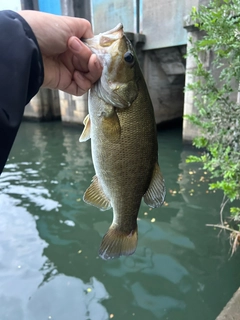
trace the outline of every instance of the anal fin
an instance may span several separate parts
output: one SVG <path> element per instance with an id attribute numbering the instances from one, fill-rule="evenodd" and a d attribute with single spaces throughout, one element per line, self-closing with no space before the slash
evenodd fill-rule
<path id="1" fill-rule="evenodd" d="M 99 183 L 97 176 L 94 176 L 91 184 L 84 194 L 83 199 L 85 202 L 96 207 L 97 207 L 102 210 L 107 210 L 111 208 L 111 204 L 110 201 L 105 194 L 100 184 Z"/>
<path id="2" fill-rule="evenodd" d="M 153 172 L 152 179 L 151 181 L 148 189 L 144 196 L 144 202 L 149 206 L 153 208 L 161 206 L 163 204 L 166 193 L 165 184 L 162 174 L 159 167 L 158 163 L 156 163 Z"/>
<path id="3" fill-rule="evenodd" d="M 82 133 L 79 139 L 79 142 L 83 142 L 89 140 L 91 136 L 90 135 L 90 119 L 89 114 L 84 118 L 83 123 L 85 125 Z"/>

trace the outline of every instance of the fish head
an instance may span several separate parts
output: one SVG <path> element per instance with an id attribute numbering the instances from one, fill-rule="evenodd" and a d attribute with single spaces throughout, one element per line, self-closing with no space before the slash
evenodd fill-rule
<path id="1" fill-rule="evenodd" d="M 98 82 L 94 85 L 94 89 L 96 90 L 99 97 L 112 106 L 122 108 L 129 107 L 136 98 L 138 94 L 137 78 L 137 69 L 139 68 L 135 52 L 131 43 L 124 33 L 122 24 L 118 24 L 114 29 L 100 34 L 88 39 L 84 39 L 84 43 L 91 49 L 91 51 L 97 55 L 103 67 L 102 75 Z"/>

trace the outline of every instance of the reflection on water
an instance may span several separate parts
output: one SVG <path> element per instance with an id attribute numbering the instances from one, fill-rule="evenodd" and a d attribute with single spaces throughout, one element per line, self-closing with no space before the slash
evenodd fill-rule
<path id="1" fill-rule="evenodd" d="M 135 255 L 111 261 L 102 261 L 97 254 L 99 245 L 112 220 L 112 211 L 101 212 L 96 208 L 86 205 L 82 200 L 82 195 L 89 184 L 94 173 L 91 159 L 89 142 L 79 144 L 78 139 L 82 128 L 66 128 L 60 123 L 23 123 L 17 138 L 5 170 L 0 179 L 0 320 L 84 319 L 126 319 L 211 320 L 215 318 L 239 285 L 238 254 L 229 260 L 229 245 L 227 236 L 218 237 L 218 232 L 205 226 L 206 223 L 218 223 L 219 219 L 218 213 L 221 195 L 207 192 L 207 175 L 196 165 L 186 165 L 185 160 L 187 154 L 195 152 L 182 147 L 180 129 L 159 132 L 159 154 L 160 162 L 165 178 L 168 192 L 165 204 L 162 208 L 151 210 L 143 202 L 139 215 L 139 242 Z"/>

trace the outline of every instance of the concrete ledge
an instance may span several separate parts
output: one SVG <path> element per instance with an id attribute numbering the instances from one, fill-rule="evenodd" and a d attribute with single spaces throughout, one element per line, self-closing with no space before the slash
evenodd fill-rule
<path id="1" fill-rule="evenodd" d="M 222 312 L 220 314 L 216 319 L 217 320 L 239 320 L 240 318 L 240 287 L 235 293 L 234 295 L 224 308 Z"/>

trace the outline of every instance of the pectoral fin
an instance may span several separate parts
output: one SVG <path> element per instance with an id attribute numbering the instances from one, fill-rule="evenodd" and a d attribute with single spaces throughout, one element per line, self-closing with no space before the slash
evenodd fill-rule
<path id="1" fill-rule="evenodd" d="M 83 123 L 85 125 L 82 133 L 79 139 L 79 142 L 83 142 L 88 140 L 89 138 L 90 140 L 90 119 L 89 114 L 84 118 Z"/>
<path id="2" fill-rule="evenodd" d="M 158 164 L 156 162 L 153 172 L 152 180 L 151 181 L 148 189 L 144 196 L 144 202 L 151 207 L 155 208 L 160 206 L 163 204 L 165 196 L 166 193 L 164 180 Z"/>
<path id="3" fill-rule="evenodd" d="M 121 134 L 121 129 L 119 119 L 117 114 L 115 110 L 113 110 L 113 111 L 110 115 L 102 117 L 102 129 L 105 136 L 109 141 L 113 143 L 117 143 L 119 141 Z"/>
<path id="4" fill-rule="evenodd" d="M 105 210 L 107 210 L 111 208 L 111 204 L 109 199 L 106 196 L 100 184 L 99 183 L 97 176 L 94 176 L 91 184 L 84 194 L 83 199 L 85 202 L 99 208 L 100 209 L 104 211 Z"/>

